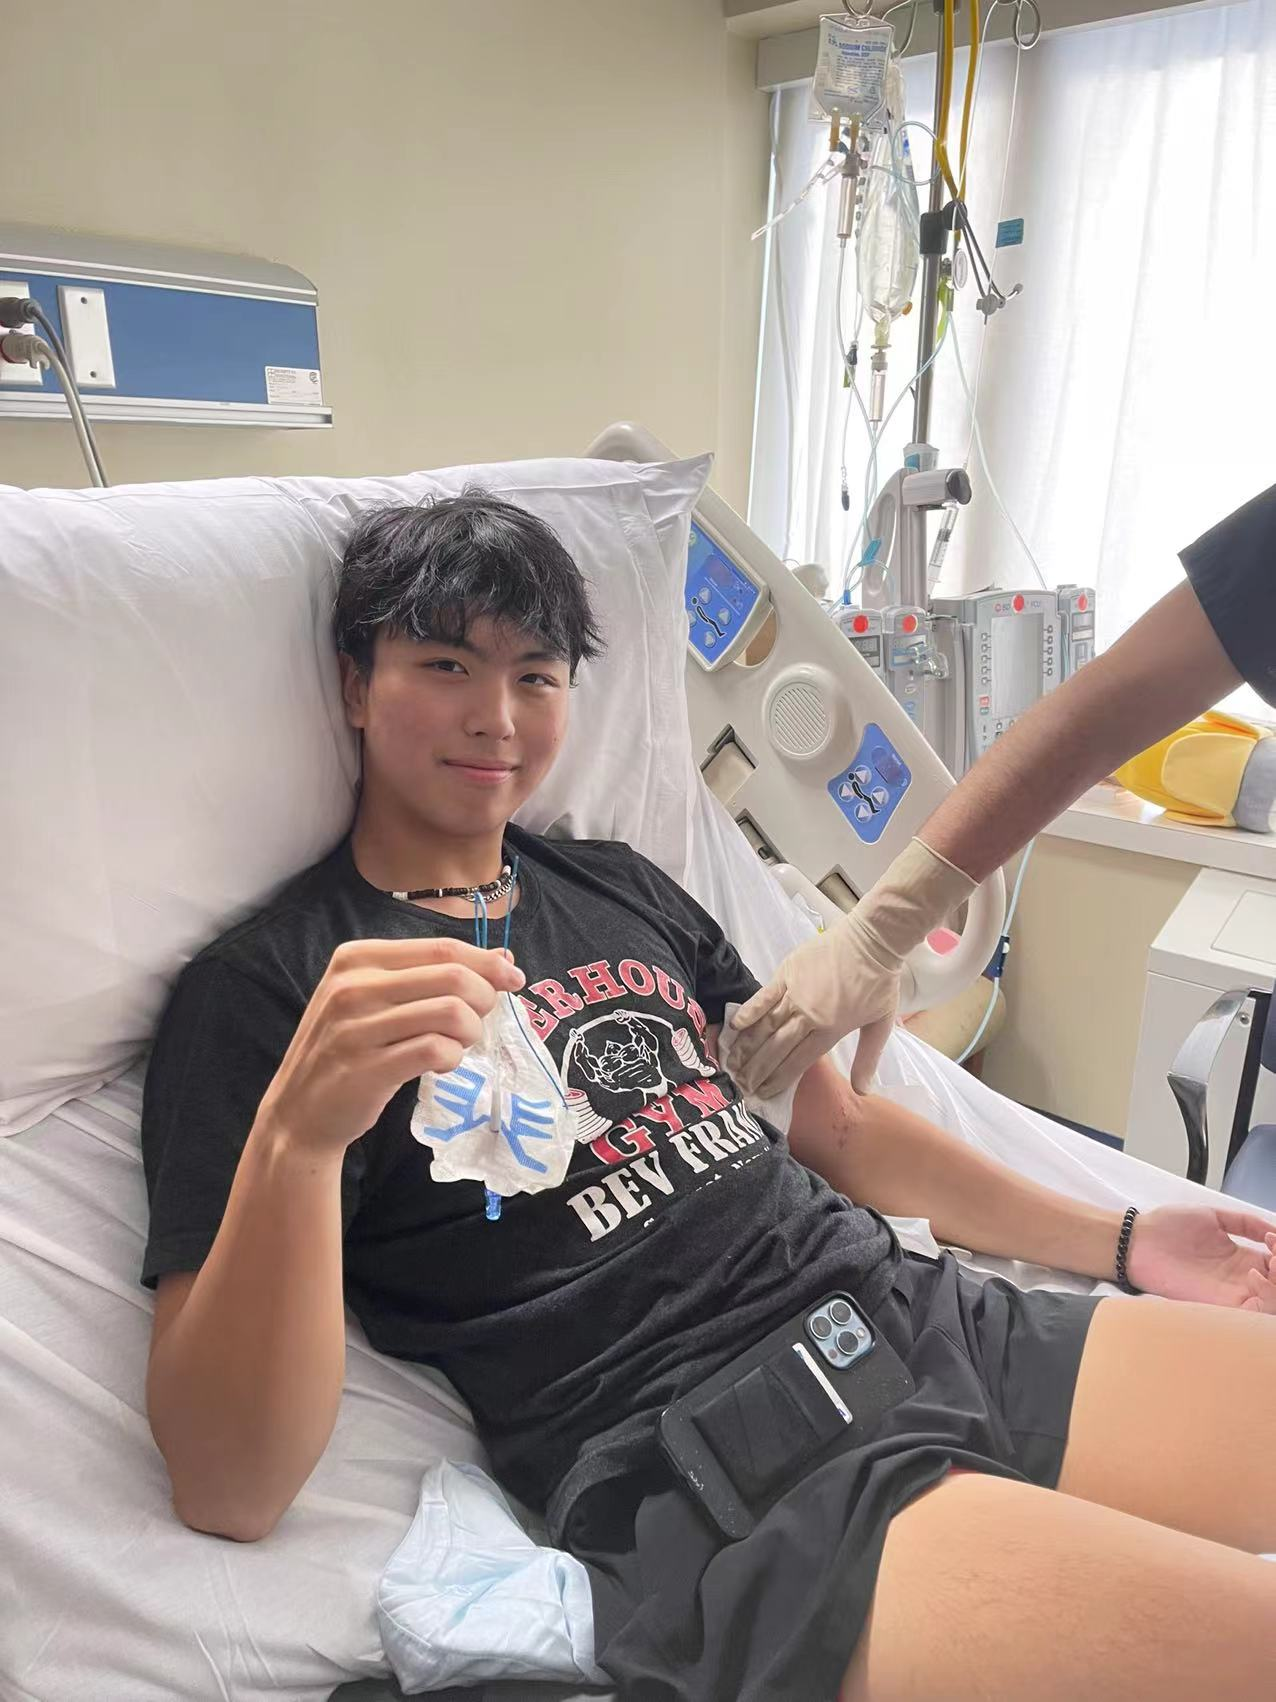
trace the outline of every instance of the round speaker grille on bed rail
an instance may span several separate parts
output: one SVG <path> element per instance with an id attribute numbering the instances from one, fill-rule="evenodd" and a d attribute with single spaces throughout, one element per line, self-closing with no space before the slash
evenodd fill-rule
<path id="1" fill-rule="evenodd" d="M 816 685 L 806 680 L 788 682 L 777 690 L 768 707 L 768 729 L 773 742 L 782 753 L 791 757 L 802 758 L 816 755 L 827 744 L 831 731 L 831 720 L 825 700 Z"/>

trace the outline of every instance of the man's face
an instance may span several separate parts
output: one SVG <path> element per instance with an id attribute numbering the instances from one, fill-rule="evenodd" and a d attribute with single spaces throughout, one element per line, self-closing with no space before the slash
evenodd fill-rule
<path id="1" fill-rule="evenodd" d="M 567 729 L 569 671 L 566 661 L 549 656 L 538 637 L 484 617 L 471 623 L 464 642 L 458 646 L 378 634 L 370 677 L 365 681 L 347 657 L 341 658 L 346 709 L 350 724 L 363 731 L 365 796 L 395 803 L 437 833 L 474 838 L 501 829 L 550 769 Z"/>

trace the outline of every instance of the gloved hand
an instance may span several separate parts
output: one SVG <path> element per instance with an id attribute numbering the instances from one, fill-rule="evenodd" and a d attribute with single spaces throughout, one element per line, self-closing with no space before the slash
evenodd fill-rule
<path id="1" fill-rule="evenodd" d="M 850 1082 L 857 1093 L 869 1089 L 895 1019 L 904 957 L 975 891 L 976 882 L 915 838 L 850 914 L 790 953 L 773 979 L 738 1011 L 731 1022 L 727 1067 L 739 1087 L 748 1094 L 767 1099 L 795 1083 L 804 1071 L 849 1032 L 861 1031 Z"/>

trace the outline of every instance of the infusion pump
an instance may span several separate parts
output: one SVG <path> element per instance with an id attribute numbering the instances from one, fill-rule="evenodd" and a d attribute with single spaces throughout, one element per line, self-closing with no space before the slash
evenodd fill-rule
<path id="1" fill-rule="evenodd" d="M 1094 655 L 1094 589 L 1070 585 L 1053 590 L 988 590 L 966 597 L 933 599 L 929 611 L 914 606 L 837 610 L 834 618 L 851 644 L 879 675 L 954 775 L 959 776 L 1003 735 L 1019 716 Z"/>
<path id="2" fill-rule="evenodd" d="M 1093 588 L 1066 585 L 1053 590 L 990 590 L 966 597 L 932 600 L 932 644 L 946 665 L 946 676 L 931 695 L 935 712 L 932 740 L 950 770 L 959 776 L 1013 725 L 1014 721 L 1094 655 L 1095 595 Z"/>

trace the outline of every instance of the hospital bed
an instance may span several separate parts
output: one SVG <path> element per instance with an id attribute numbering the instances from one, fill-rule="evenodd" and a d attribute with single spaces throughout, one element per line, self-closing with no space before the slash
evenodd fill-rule
<path id="1" fill-rule="evenodd" d="M 465 1407 L 438 1374 L 378 1356 L 350 1322 L 346 1391 L 330 1448 L 284 1521 L 264 1543 L 238 1546 L 186 1531 L 171 1513 L 163 1464 L 149 1437 L 142 1396 L 152 1298 L 137 1284 L 147 1218 L 138 1136 L 145 1043 L 181 962 L 334 843 L 349 821 L 358 760 L 343 718 L 328 628 L 331 575 L 354 512 L 375 502 L 419 500 L 481 482 L 553 523 L 590 578 L 611 653 L 582 674 L 565 751 L 523 817 L 530 827 L 629 839 L 711 909 L 762 977 L 813 925 L 703 780 L 686 708 L 687 552 L 693 511 L 726 543 L 721 510 L 702 494 L 707 460 L 641 465 L 593 459 L 466 468 L 380 480 L 241 480 L 70 493 L 0 490 L 0 796 L 6 801 L 0 898 L 0 1366 L 0 1698 L 10 1702 L 254 1702 L 267 1696 L 314 1702 L 357 1680 L 348 1702 L 395 1696 L 376 1618 L 377 1579 L 412 1517 L 423 1467 L 432 1460 L 483 1460 Z M 1084 1199 L 1112 1206 L 1212 1199 L 1205 1190 L 1101 1146 L 1003 1099 L 900 1030 L 883 1059 L 881 1086 L 992 1156 Z M 908 810 L 933 806 L 947 781 L 912 750 L 890 694 L 849 664 L 834 708 L 851 735 L 877 724 L 922 776 Z M 825 872 L 769 818 L 771 843 L 826 900 Z M 1076 1277 L 962 1255 L 975 1268 L 1082 1291 L 1095 1286 Z M 821 765 L 797 760 L 807 812 L 837 807 Z M 563 1697 L 574 1690 L 500 1686 L 490 1672 L 491 1698 Z M 786 600 L 795 630 L 824 620 L 813 601 Z M 908 1244 L 933 1248 L 925 1222 L 901 1222 Z M 766 816 L 766 779 L 753 774 L 751 815 Z M 759 742 L 748 752 L 756 771 L 785 759 Z"/>

